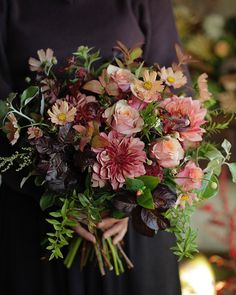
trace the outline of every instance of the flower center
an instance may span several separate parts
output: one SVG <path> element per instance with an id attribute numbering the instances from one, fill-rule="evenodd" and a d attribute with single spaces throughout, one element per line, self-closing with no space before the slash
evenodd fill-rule
<path id="1" fill-rule="evenodd" d="M 169 76 L 167 79 L 168 82 L 170 83 L 174 83 L 176 80 L 173 76 Z"/>
<path id="2" fill-rule="evenodd" d="M 153 85 L 152 82 L 148 81 L 145 81 L 143 85 L 144 89 L 149 90 L 151 90 Z"/>
<path id="3" fill-rule="evenodd" d="M 64 113 L 59 113 L 61 114 L 58 114 L 57 118 L 59 119 L 57 120 L 64 121 L 66 120 L 66 114 Z"/>
<path id="4" fill-rule="evenodd" d="M 181 200 L 184 201 L 188 201 L 189 200 L 189 196 L 187 195 L 183 195 L 182 197 L 181 195 Z"/>

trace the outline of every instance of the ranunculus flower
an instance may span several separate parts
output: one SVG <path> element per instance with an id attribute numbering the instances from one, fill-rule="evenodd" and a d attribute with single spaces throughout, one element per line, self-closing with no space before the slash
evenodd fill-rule
<path id="1" fill-rule="evenodd" d="M 91 148 L 98 155 L 96 156 L 97 162 L 93 166 L 92 183 L 93 187 L 103 187 L 106 183 L 110 183 L 113 189 L 115 190 L 123 186 L 126 177 L 131 178 L 140 176 L 146 173 L 144 166 L 146 159 L 146 154 L 144 150 L 145 143 L 138 138 L 129 137 L 125 137 L 112 130 L 108 135 L 104 133 L 100 133 L 100 139 L 101 147 Z"/>
<path id="2" fill-rule="evenodd" d="M 42 130 L 38 127 L 29 127 L 27 131 L 28 137 L 28 139 L 32 139 L 36 138 L 37 139 L 43 136 L 43 134 Z"/>
<path id="3" fill-rule="evenodd" d="M 181 145 L 177 139 L 173 138 L 167 138 L 163 139 L 159 139 L 155 142 L 152 143 L 150 149 L 150 156 L 154 159 L 156 159 L 159 165 L 165 168 L 173 168 L 179 165 L 181 160 L 184 158 L 184 151 Z"/>
<path id="4" fill-rule="evenodd" d="M 124 92 L 128 91 L 130 89 L 130 85 L 133 80 L 134 80 L 134 76 L 130 71 L 126 69 L 122 69 L 118 67 L 111 65 L 109 65 L 107 69 L 107 73 L 109 74 L 112 79 L 112 80 L 116 82 L 119 88 Z"/>
<path id="5" fill-rule="evenodd" d="M 156 80 L 157 76 L 157 72 L 153 71 L 149 72 L 148 70 L 144 70 L 143 75 L 143 81 L 141 80 L 135 79 L 133 83 L 131 85 L 131 90 L 133 94 L 141 100 L 147 103 L 149 103 L 153 101 L 157 101 L 161 98 L 160 92 L 162 92 L 164 88 L 163 84 L 162 86 L 162 81 Z"/>
<path id="6" fill-rule="evenodd" d="M 182 188 L 182 190 L 187 192 L 192 190 L 195 189 L 200 189 L 202 185 L 202 181 L 204 174 L 201 168 L 196 165 L 193 161 L 189 161 L 181 171 L 177 174 L 175 178 L 175 182 Z"/>
<path id="7" fill-rule="evenodd" d="M 113 106 L 105 110 L 104 114 L 103 112 L 103 117 L 107 119 L 107 123 L 116 131 L 122 134 L 127 135 L 131 135 L 140 131 L 141 131 L 142 127 L 144 123 L 143 119 L 140 116 L 139 112 L 135 109 L 133 107 L 129 106 L 126 100 L 121 100 L 117 102 L 113 105 Z"/>
<path id="8" fill-rule="evenodd" d="M 10 142 L 11 145 L 14 145 L 18 140 L 20 135 L 19 133 L 19 129 L 16 117 L 15 117 L 14 113 L 10 113 L 7 115 L 7 119 L 10 120 L 6 122 L 4 128 L 7 134 L 7 137 Z"/>
<path id="9" fill-rule="evenodd" d="M 179 118 L 189 118 L 189 126 L 185 127 L 182 131 L 179 131 L 180 136 L 184 142 L 193 142 L 193 143 L 197 142 L 202 141 L 202 136 L 205 131 L 201 126 L 205 123 L 204 118 L 207 112 L 207 110 L 201 106 L 200 100 L 194 100 L 190 97 L 182 97 L 175 96 L 166 99 L 158 105 L 163 108 L 169 112 L 172 117 Z"/>
<path id="10" fill-rule="evenodd" d="M 61 100 L 57 100 L 55 104 L 52 106 L 52 110 L 49 109 L 48 112 L 51 122 L 58 125 L 64 125 L 70 122 L 73 122 L 75 117 L 76 111 L 77 111 L 75 107 L 70 107 L 67 101 Z"/>
<path id="11" fill-rule="evenodd" d="M 167 85 L 177 89 L 183 86 L 187 83 L 187 79 L 186 76 L 184 76 L 183 72 L 179 70 L 178 71 L 174 71 L 172 67 L 167 67 L 169 68 L 162 67 L 159 73 L 158 73 L 162 81 Z"/>

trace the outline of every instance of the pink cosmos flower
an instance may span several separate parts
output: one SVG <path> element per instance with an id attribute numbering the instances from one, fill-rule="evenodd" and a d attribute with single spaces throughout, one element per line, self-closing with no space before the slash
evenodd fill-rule
<path id="1" fill-rule="evenodd" d="M 56 64 L 57 62 L 57 61 L 53 54 L 54 54 L 53 50 L 49 48 L 46 51 L 42 49 L 38 50 L 37 52 L 39 59 L 38 61 L 37 59 L 30 57 L 29 60 L 30 70 L 33 71 L 42 72 L 44 69 L 45 65 Z"/>
<path id="2" fill-rule="evenodd" d="M 11 145 L 14 145 L 18 140 L 20 136 L 19 131 L 19 129 L 16 117 L 15 117 L 14 113 L 9 113 L 7 116 L 8 122 L 6 122 L 4 128 L 7 134 L 7 137 L 10 142 Z"/>
<path id="3" fill-rule="evenodd" d="M 147 103 L 149 103 L 153 101 L 158 101 L 161 97 L 160 92 L 162 92 L 164 88 L 161 81 L 156 80 L 157 76 L 157 72 L 156 71 L 152 71 L 144 70 L 143 75 L 143 81 L 141 80 L 135 79 L 133 83 L 131 85 L 131 90 L 133 94 L 141 100 Z"/>
<path id="4" fill-rule="evenodd" d="M 175 182 L 186 192 L 190 191 L 194 189 L 200 189 L 202 185 L 202 181 L 204 174 L 201 168 L 196 165 L 193 161 L 189 161 L 181 171 L 176 175 Z"/>
<path id="5" fill-rule="evenodd" d="M 126 69 L 122 69 L 118 67 L 111 65 L 109 65 L 107 69 L 107 72 L 110 76 L 114 82 L 116 82 L 118 86 L 121 90 L 123 92 L 129 91 L 131 82 L 134 80 L 134 76 L 130 71 Z"/>
<path id="6" fill-rule="evenodd" d="M 201 126 L 205 123 L 204 118 L 207 112 L 207 110 L 201 106 L 200 100 L 194 100 L 190 97 L 182 97 L 174 96 L 171 98 L 166 99 L 158 105 L 163 108 L 169 112 L 172 117 L 179 118 L 189 118 L 189 126 L 185 127 L 182 131 L 178 131 L 182 140 L 186 143 L 187 142 L 194 143 L 202 141 L 202 136 L 205 131 Z"/>
<path id="7" fill-rule="evenodd" d="M 75 107 L 70 107 L 67 101 L 61 100 L 57 100 L 55 104 L 52 106 L 52 110 L 49 109 L 48 112 L 51 122 L 58 125 L 64 125 L 70 122 L 73 122 L 75 117 L 76 111 L 77 111 Z"/>
<path id="8" fill-rule="evenodd" d="M 28 139 L 32 139 L 36 138 L 37 139 L 43 136 L 43 134 L 42 130 L 38 127 L 30 127 L 30 129 L 29 127 L 27 131 L 28 137 Z"/>
<path id="9" fill-rule="evenodd" d="M 212 95 L 209 91 L 208 88 L 207 80 L 208 76 L 205 72 L 204 74 L 203 74 L 199 76 L 197 81 L 199 90 L 199 99 L 202 103 L 203 102 L 209 99 Z"/>
<path id="10" fill-rule="evenodd" d="M 131 178 L 140 176 L 146 173 L 144 166 L 146 159 L 146 154 L 144 150 L 145 143 L 138 138 L 129 137 L 125 137 L 112 130 L 107 136 L 105 133 L 100 133 L 100 139 L 101 147 L 97 147 L 92 149 L 97 155 L 97 162 L 93 165 L 92 186 L 95 187 L 102 187 L 109 182 L 114 190 L 115 190 L 123 186 L 126 177 Z"/>
<path id="11" fill-rule="evenodd" d="M 131 135 L 140 131 L 141 131 L 142 127 L 144 123 L 143 119 L 140 116 L 139 112 L 135 109 L 133 107 L 129 106 L 126 100 L 120 100 L 117 102 L 111 107 L 105 110 L 104 114 L 103 112 L 103 117 L 106 118 L 108 124 L 116 131 L 122 134 L 127 135 Z"/>
<path id="12" fill-rule="evenodd" d="M 158 73 L 162 81 L 167 85 L 177 89 L 183 86 L 187 83 L 187 79 L 186 76 L 184 76 L 183 72 L 179 70 L 178 71 L 174 71 L 173 68 L 169 67 L 167 69 L 164 67 L 162 67 L 160 72 Z"/>
<path id="13" fill-rule="evenodd" d="M 163 139 L 159 139 L 155 142 L 151 144 L 150 151 L 150 156 L 154 159 L 156 159 L 159 165 L 165 168 L 173 168 L 179 165 L 181 160 L 184 158 L 184 151 L 181 145 L 177 139 L 173 138 L 167 138 Z"/>

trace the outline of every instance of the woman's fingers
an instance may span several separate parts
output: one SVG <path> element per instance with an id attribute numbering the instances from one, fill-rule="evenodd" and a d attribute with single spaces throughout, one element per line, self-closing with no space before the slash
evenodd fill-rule
<path id="1" fill-rule="evenodd" d="M 116 218 L 114 223 L 113 221 L 113 225 L 104 232 L 103 236 L 105 239 L 112 236 L 118 236 L 116 240 L 118 240 L 120 241 L 120 237 L 122 237 L 121 239 L 122 239 L 127 231 L 128 225 L 128 218 L 118 220 Z"/>
<path id="2" fill-rule="evenodd" d="M 115 245 L 122 241 L 127 231 L 127 228 L 125 228 L 119 232 L 113 239 L 113 244 Z"/>
<path id="3" fill-rule="evenodd" d="M 96 239 L 94 235 L 89 232 L 89 231 L 84 228 L 79 224 L 78 225 L 74 227 L 75 232 L 83 238 L 93 243 L 96 243 Z"/>
<path id="4" fill-rule="evenodd" d="M 97 227 L 100 229 L 104 230 L 108 229 L 114 225 L 116 223 L 120 221 L 119 219 L 111 218 L 104 218 L 106 219 L 102 219 L 102 221 L 97 224 Z"/>

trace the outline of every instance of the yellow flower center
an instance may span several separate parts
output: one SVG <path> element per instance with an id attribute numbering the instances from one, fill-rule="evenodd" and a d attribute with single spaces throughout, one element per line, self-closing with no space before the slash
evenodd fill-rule
<path id="1" fill-rule="evenodd" d="M 61 113 L 57 116 L 58 120 L 63 121 L 67 120 L 66 119 L 66 114 L 65 113 Z"/>
<path id="2" fill-rule="evenodd" d="M 148 81 L 145 81 L 143 85 L 144 89 L 149 90 L 151 90 L 153 85 L 152 82 Z"/>
<path id="3" fill-rule="evenodd" d="M 188 201 L 189 200 L 189 196 L 187 195 L 183 195 L 182 197 L 181 195 L 181 200 L 184 201 Z"/>
<path id="4" fill-rule="evenodd" d="M 167 79 L 168 82 L 172 84 L 173 83 L 177 80 L 172 76 L 169 76 Z"/>

